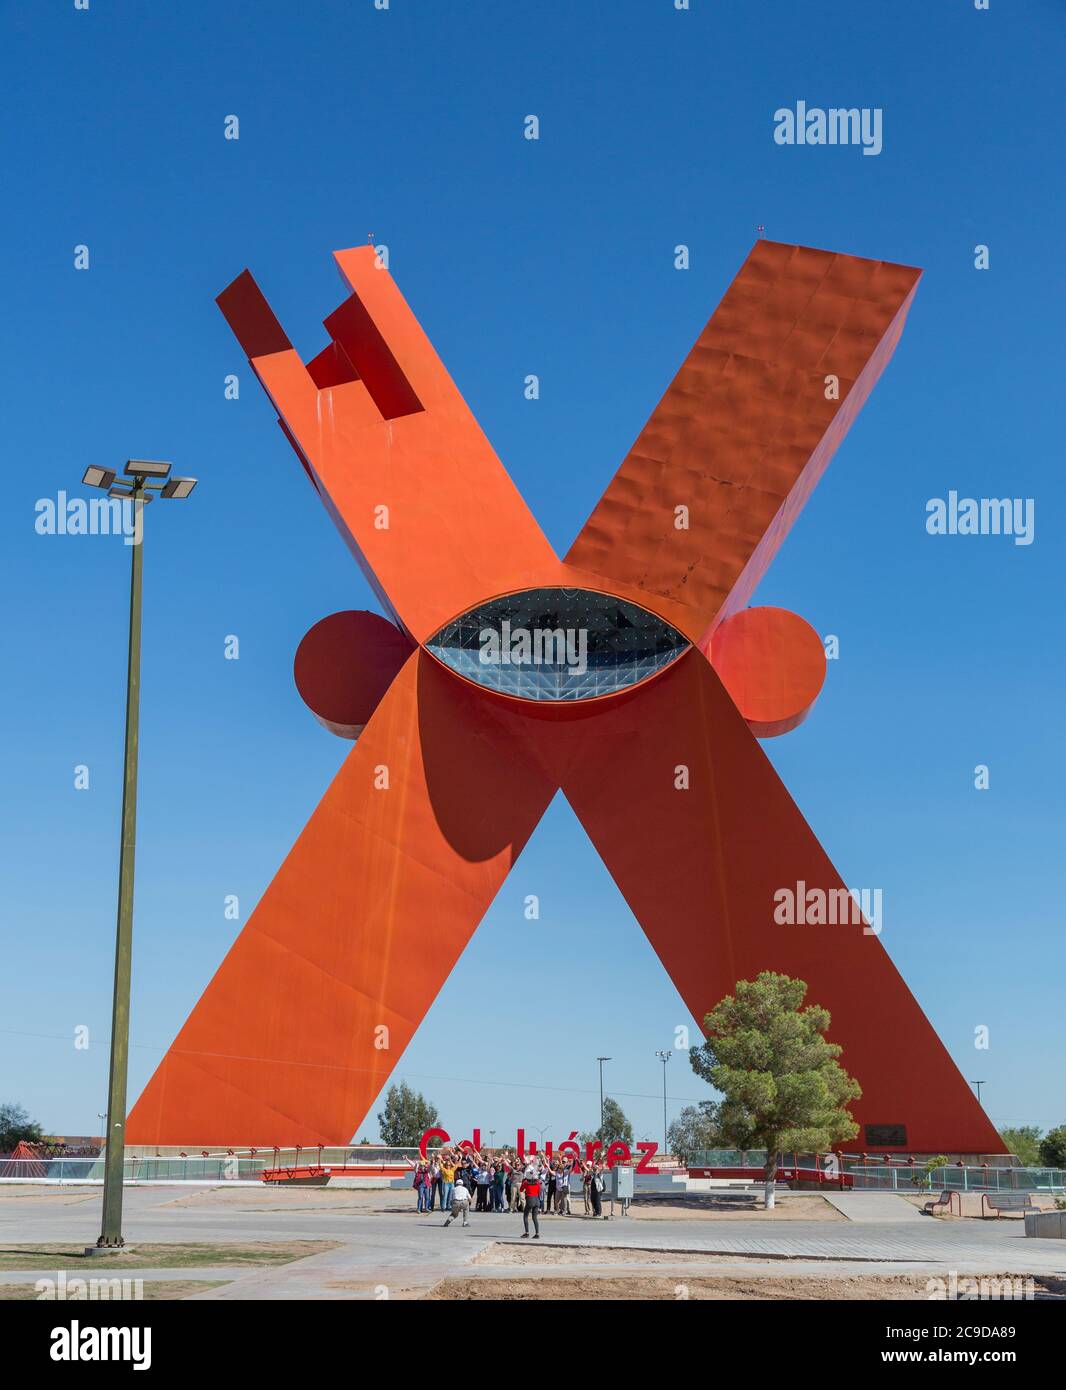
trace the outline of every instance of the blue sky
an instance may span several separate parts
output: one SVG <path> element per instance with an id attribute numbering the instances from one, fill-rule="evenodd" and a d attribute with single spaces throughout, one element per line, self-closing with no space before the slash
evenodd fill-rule
<path id="1" fill-rule="evenodd" d="M 1062 259 L 1061 82 L 1066 46 L 1060 4 L 913 0 L 858 8 L 847 0 L 691 0 L 618 0 L 610 6 L 395 0 L 381 13 L 367 0 L 130 6 L 69 3 L 7 8 L 2 92 L 5 176 L 3 377 L 7 388 L 3 582 L 0 1090 L 55 1132 L 96 1133 L 105 1099 L 121 773 L 128 551 L 117 538 L 37 535 L 35 503 L 77 485 L 86 464 L 163 456 L 202 481 L 192 501 L 149 511 L 130 1099 L 137 1094 L 240 927 L 223 916 L 224 895 L 238 893 L 245 920 L 349 748 L 319 727 L 295 694 L 290 662 L 302 634 L 325 613 L 375 604 L 277 427 L 212 298 L 248 264 L 305 356 L 325 342 L 321 320 L 341 298 L 332 249 L 383 240 L 397 281 L 554 544 L 565 550 L 763 226 L 770 238 L 920 265 L 926 270 L 900 349 L 754 598 L 794 609 L 841 642 L 821 700 L 803 728 L 765 746 L 848 883 L 884 888 L 885 944 L 996 1123 L 1063 1123 L 1063 1064 Z M 567 805 L 557 799 L 398 1067 L 435 1101 L 452 1132 L 592 1128 L 597 1108 L 597 1053 L 638 1134 L 661 1132 L 661 1068 L 653 1054 L 689 1016 Z M 772 113 L 797 103 L 883 109 L 883 152 L 775 145 Z M 1036 541 L 926 535 L 926 501 L 959 494 L 1036 499 Z M 523 897 L 537 892 L 550 943 L 532 980 L 522 965 Z M 679 1055 L 668 1064 L 671 1107 L 710 1094 Z M 541 376 L 541 400 L 523 399 L 526 374 Z M 241 374 L 240 400 L 223 399 L 228 372 Z M 673 269 L 676 244 L 690 246 L 691 269 Z M 528 113 L 540 116 L 540 141 L 522 138 Z M 240 661 L 223 660 L 226 635 L 240 637 Z M 974 790 L 976 764 L 990 766 L 990 790 Z M 90 269 L 73 269 L 75 245 L 89 246 Z M 976 244 L 990 247 L 990 269 L 974 270 Z M 229 114 L 240 117 L 240 141 L 222 138 Z M 90 767 L 89 790 L 73 789 L 77 764 Z M 991 1029 L 987 1052 L 972 1046 L 978 1025 Z M 88 1025 L 92 1046 L 75 1050 L 76 1026 Z"/>

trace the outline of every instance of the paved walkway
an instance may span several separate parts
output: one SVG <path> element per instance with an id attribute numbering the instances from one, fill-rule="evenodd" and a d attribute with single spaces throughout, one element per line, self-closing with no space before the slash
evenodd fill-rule
<path id="1" fill-rule="evenodd" d="M 182 1192 L 165 1188 L 135 1188 L 125 1194 L 125 1229 L 129 1242 L 243 1242 L 318 1239 L 339 1241 L 339 1248 L 283 1266 L 224 1268 L 233 1278 L 226 1286 L 194 1295 L 196 1299 L 330 1299 L 419 1297 L 444 1278 L 522 1277 L 540 1266 L 495 1265 L 491 1249 L 498 1241 L 533 1252 L 560 1245 L 701 1255 L 701 1262 L 677 1261 L 690 1275 L 781 1267 L 786 1260 L 789 1276 L 804 1273 L 1033 1273 L 1066 1277 L 1066 1242 L 1026 1240 L 1022 1221 L 947 1221 L 922 1216 L 900 1198 L 888 1221 L 868 1205 L 849 1221 L 766 1220 L 742 1217 L 667 1220 L 630 1218 L 596 1221 L 580 1217 L 543 1219 L 540 1245 L 519 1241 L 521 1222 L 512 1215 L 473 1214 L 470 1226 L 444 1228 L 441 1215 L 418 1216 L 390 1194 L 351 1194 L 351 1201 L 307 1193 Z M 59 1193 L 27 1201 L 0 1186 L 0 1242 L 92 1243 L 98 1233 L 99 1200 L 72 1200 Z M 127 1271 L 125 1277 L 214 1280 L 219 1267 L 190 1270 Z M 556 1278 L 594 1272 L 579 1265 L 545 1265 Z M 645 1269 L 629 1257 L 625 1272 L 666 1272 L 670 1265 L 661 1258 Z M 104 1274 L 97 1262 L 78 1274 Z M 596 1276 L 609 1272 L 610 1265 L 596 1265 Z M 54 1277 L 55 1269 L 35 1274 Z"/>
<path id="2" fill-rule="evenodd" d="M 909 1222 L 924 1223 L 929 1219 L 914 1205 L 905 1198 L 895 1193 L 870 1191 L 857 1193 L 851 1192 L 825 1192 L 826 1200 L 851 1221 L 860 1223 Z"/>

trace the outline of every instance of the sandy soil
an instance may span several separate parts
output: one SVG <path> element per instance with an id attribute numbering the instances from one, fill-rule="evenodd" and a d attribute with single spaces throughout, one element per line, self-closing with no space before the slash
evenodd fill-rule
<path id="1" fill-rule="evenodd" d="M 722 1258 L 710 1252 L 657 1250 L 621 1247 L 535 1245 L 532 1241 L 528 1244 L 494 1243 L 474 1256 L 468 1263 L 471 1268 L 486 1264 L 494 1269 L 511 1267 L 515 1268 L 565 1266 L 586 1269 L 598 1266 L 696 1266 L 706 1271 Z"/>
<path id="2" fill-rule="evenodd" d="M 548 1278 L 531 1276 L 524 1279 L 493 1279 L 446 1280 L 426 1296 L 430 1300 L 500 1300 L 504 1301 L 579 1300 L 585 1301 L 668 1300 L 774 1301 L 781 1300 L 927 1300 L 926 1279 L 913 1276 L 828 1278 L 822 1277 L 794 1278 L 771 1276 L 762 1277 L 652 1276 L 635 1274 L 630 1276 Z"/>
<path id="3" fill-rule="evenodd" d="M 446 1279 L 424 1297 L 431 1300 L 497 1300 L 508 1301 L 579 1300 L 622 1301 L 630 1300 L 811 1301 L 870 1301 L 929 1300 L 929 1273 L 879 1275 L 872 1273 L 826 1274 L 816 1269 L 780 1271 L 776 1269 L 716 1273 L 714 1257 L 694 1253 L 690 1256 L 637 1251 L 536 1249 L 514 1252 L 499 1246 L 481 1256 L 498 1268 L 472 1269 L 470 1277 Z M 1032 1281 L 1034 1294 L 1066 1295 L 1066 1279 L 1036 1276 Z M 984 1276 L 1003 1282 L 1009 1280 L 1021 1287 L 1026 1276 L 1001 1273 Z M 524 1276 L 507 1272 L 501 1267 L 511 1264 L 531 1266 Z M 646 1266 L 629 1272 L 616 1268 L 630 1261 Z M 533 1266 L 561 1266 L 556 1274 L 547 1274 Z M 659 1272 L 645 1268 L 660 1263 L 668 1267 Z M 703 1265 L 703 1273 L 686 1265 Z"/>

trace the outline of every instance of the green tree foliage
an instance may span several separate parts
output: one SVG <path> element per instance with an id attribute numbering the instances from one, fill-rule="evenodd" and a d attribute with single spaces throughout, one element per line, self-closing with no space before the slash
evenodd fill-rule
<path id="1" fill-rule="evenodd" d="M 382 1144 L 391 1147 L 410 1147 L 418 1145 L 425 1130 L 435 1127 L 439 1124 L 438 1110 L 419 1093 L 414 1091 L 404 1082 L 390 1086 L 385 1098 L 383 1111 L 378 1113 L 377 1117 Z"/>
<path id="2" fill-rule="evenodd" d="M 14 1149 L 20 1141 L 40 1142 L 44 1137 L 41 1127 L 35 1122 L 30 1120 L 28 1112 L 20 1105 L 13 1103 L 2 1103 L 0 1107 L 0 1153 L 7 1153 Z"/>
<path id="3" fill-rule="evenodd" d="M 717 1112 L 722 1136 L 732 1147 L 767 1149 L 766 1206 L 772 1207 L 777 1154 L 781 1150 L 826 1151 L 855 1136 L 859 1128 L 845 1107 L 861 1095 L 861 1089 L 838 1062 L 842 1049 L 823 1037 L 831 1022 L 828 1011 L 816 1005 L 802 1007 L 808 986 L 803 981 L 765 970 L 753 981 L 738 981 L 735 996 L 727 996 L 702 1020 L 706 1043 L 689 1051 L 692 1069 L 724 1095 Z"/>
<path id="4" fill-rule="evenodd" d="M 1040 1141 L 1043 1133 L 1038 1126 L 1025 1126 L 999 1130 L 1000 1137 L 1009 1151 L 1016 1156 L 1024 1167 L 1040 1166 Z"/>
<path id="5" fill-rule="evenodd" d="M 694 1106 L 685 1106 L 668 1128 L 668 1144 L 670 1153 L 684 1163 L 696 1152 L 725 1146 L 718 1117 L 718 1105 L 711 1101 L 703 1101 Z"/>
<path id="6" fill-rule="evenodd" d="M 1057 1168 L 1066 1168 L 1066 1123 L 1049 1131 L 1041 1140 L 1039 1146 L 1039 1158 L 1043 1166 Z"/>
<path id="7" fill-rule="evenodd" d="M 632 1126 L 618 1103 L 610 1097 L 605 1097 L 603 1108 L 603 1124 L 594 1132 L 580 1134 L 581 1143 L 599 1141 L 606 1149 L 612 1142 L 621 1141 L 632 1147 L 634 1139 Z"/>
<path id="8" fill-rule="evenodd" d="M 939 1170 L 948 1167 L 950 1162 L 947 1156 L 941 1154 L 928 1158 L 922 1167 L 914 1172 L 911 1177 L 912 1186 L 923 1188 L 927 1190 L 931 1188 L 933 1174 Z"/>

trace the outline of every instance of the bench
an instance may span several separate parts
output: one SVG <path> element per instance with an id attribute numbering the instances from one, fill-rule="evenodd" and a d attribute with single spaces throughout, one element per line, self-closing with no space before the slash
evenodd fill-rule
<path id="1" fill-rule="evenodd" d="M 962 1216 L 961 1205 L 961 1197 L 957 1191 L 949 1189 L 943 1189 L 938 1198 L 930 1200 L 924 1204 L 922 1210 L 927 1214 L 936 1215 L 942 1210 L 946 1208 L 950 1215 L 953 1210 L 953 1200 L 958 1197 L 958 1215 Z"/>
<path id="2" fill-rule="evenodd" d="M 1024 1213 L 1035 1210 L 1031 1194 L 1018 1192 L 988 1193 L 982 1193 L 982 1215 L 994 1215 L 998 1218 L 1005 1211 Z"/>

